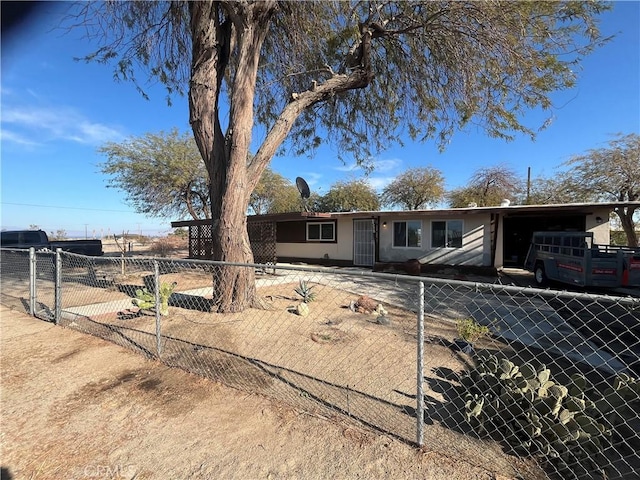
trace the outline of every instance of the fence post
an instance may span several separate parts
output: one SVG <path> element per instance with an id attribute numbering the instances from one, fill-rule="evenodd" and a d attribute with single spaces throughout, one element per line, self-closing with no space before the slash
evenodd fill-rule
<path id="1" fill-rule="evenodd" d="M 419 281 L 418 290 L 418 305 L 417 328 L 417 392 L 416 397 L 417 403 L 416 407 L 417 445 L 421 447 L 424 443 L 424 394 L 423 390 L 424 374 L 423 372 L 424 368 L 424 283 Z"/>
<path id="2" fill-rule="evenodd" d="M 35 316 L 36 310 L 37 293 L 36 290 L 37 268 L 37 259 L 34 247 L 30 247 L 29 250 L 29 312 L 31 316 Z"/>
<path id="3" fill-rule="evenodd" d="M 156 344 L 157 356 L 160 357 L 161 353 L 161 310 L 160 287 L 160 281 L 159 266 L 158 261 L 154 259 L 153 261 L 154 269 L 154 286 L 155 302 L 156 336 Z"/>
<path id="4" fill-rule="evenodd" d="M 57 247 L 55 255 L 55 279 L 54 320 L 55 324 L 59 325 L 61 319 L 62 313 L 62 249 Z"/>

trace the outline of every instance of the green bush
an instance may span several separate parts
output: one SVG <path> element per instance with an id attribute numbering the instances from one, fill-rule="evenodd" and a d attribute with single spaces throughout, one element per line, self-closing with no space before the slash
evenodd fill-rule
<path id="1" fill-rule="evenodd" d="M 489 327 L 481 325 L 471 318 L 467 318 L 465 319 L 461 319 L 457 321 L 457 328 L 458 334 L 460 338 L 471 344 L 475 342 L 480 338 L 490 333 Z"/>

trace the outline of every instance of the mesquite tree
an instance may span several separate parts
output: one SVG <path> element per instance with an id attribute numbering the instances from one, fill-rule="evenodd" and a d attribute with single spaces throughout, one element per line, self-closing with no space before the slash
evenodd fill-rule
<path id="1" fill-rule="evenodd" d="M 630 134 L 619 134 L 604 147 L 590 150 L 584 154 L 574 156 L 563 164 L 569 168 L 563 176 L 564 188 L 590 200 L 601 201 L 626 202 L 632 202 L 631 206 L 618 206 L 614 208 L 614 212 L 619 218 L 627 239 L 627 245 L 634 247 L 639 246 L 639 241 L 635 218 L 639 209 L 632 204 L 640 201 L 640 135 L 634 133 Z"/>
<path id="2" fill-rule="evenodd" d="M 381 200 L 384 205 L 395 206 L 408 210 L 414 210 L 423 209 L 430 205 L 435 205 L 442 200 L 445 194 L 444 179 L 441 171 L 433 167 L 419 167 L 409 169 L 399 175 L 389 184 L 384 189 L 381 195 Z"/>
<path id="3" fill-rule="evenodd" d="M 453 208 L 463 208 L 473 203 L 481 207 L 500 205 L 504 199 L 512 200 L 519 197 L 523 190 L 523 183 L 514 170 L 506 164 L 501 164 L 494 166 L 481 168 L 475 171 L 467 182 L 466 186 L 455 189 L 448 193 L 449 205 Z"/>
<path id="4" fill-rule="evenodd" d="M 296 186 L 288 180 L 278 173 L 267 167 L 262 174 L 261 178 L 251 194 L 249 203 L 250 211 L 257 215 L 277 213 L 298 212 L 304 208 L 300 194 Z"/>
<path id="5" fill-rule="evenodd" d="M 132 137 L 120 143 L 107 142 L 97 150 L 106 156 L 107 160 L 100 165 L 102 173 L 109 175 L 109 187 L 118 188 L 126 193 L 128 202 L 138 212 L 153 216 L 169 218 L 174 217 L 182 218 L 188 215 L 193 219 L 211 219 L 209 200 L 210 192 L 208 176 L 201 159 L 200 154 L 191 134 L 182 134 L 175 128 L 169 132 L 149 133 L 139 137 Z"/>
<path id="6" fill-rule="evenodd" d="M 508 138 L 521 131 L 533 136 L 538 126 L 522 125 L 521 114 L 531 108 L 551 109 L 550 93 L 573 86 L 575 63 L 601 41 L 595 17 L 610 6 L 602 2 L 392 1 L 341 1 L 289 2 L 272 0 L 252 1 L 175 1 L 167 2 L 123 2 L 79 3 L 70 14 L 70 25 L 83 28 L 102 45 L 85 59 L 114 63 L 116 76 L 136 81 L 136 73 L 143 71 L 165 83 L 169 93 L 188 93 L 190 121 L 196 141 L 210 177 L 214 259 L 232 262 L 251 262 L 252 254 L 246 229 L 246 213 L 250 194 L 277 150 L 287 138 L 295 151 L 305 152 L 324 141 L 334 142 L 344 158 L 351 155 L 364 162 L 375 152 L 405 137 L 424 140 L 434 138 L 443 146 L 456 128 L 475 122 L 493 136 Z M 219 312 L 240 311 L 256 302 L 253 270 L 226 266 L 215 283 L 214 300 Z M 264 135 L 250 162 L 246 162 L 256 125 Z"/>
<path id="7" fill-rule="evenodd" d="M 326 194 L 319 199 L 319 209 L 323 212 L 344 212 L 367 211 L 374 211 L 378 210 L 380 205 L 378 196 L 374 188 L 365 179 L 355 179 L 355 180 L 335 182 L 330 188 Z"/>

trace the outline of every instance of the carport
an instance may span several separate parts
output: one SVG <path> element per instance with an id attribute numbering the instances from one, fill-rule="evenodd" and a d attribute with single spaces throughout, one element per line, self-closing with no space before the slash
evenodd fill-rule
<path id="1" fill-rule="evenodd" d="M 546 213 L 532 213 L 520 214 L 516 213 L 504 215 L 504 266 L 513 266 L 522 267 L 526 257 L 533 233 L 539 231 L 574 231 L 581 232 L 585 231 L 586 225 L 586 215 L 573 213 L 555 213 L 550 215 Z"/>
<path id="2" fill-rule="evenodd" d="M 522 268 L 534 231 L 574 231 L 581 232 L 590 231 L 594 233 L 594 240 L 600 244 L 610 244 L 610 231 L 609 216 L 613 210 L 620 203 L 583 203 L 581 204 L 511 206 L 496 209 L 502 220 L 500 229 L 502 242 L 498 242 L 498 247 L 502 246 L 502 256 L 496 255 L 495 260 L 496 266 L 517 267 Z M 499 264 L 502 259 L 502 265 Z"/>

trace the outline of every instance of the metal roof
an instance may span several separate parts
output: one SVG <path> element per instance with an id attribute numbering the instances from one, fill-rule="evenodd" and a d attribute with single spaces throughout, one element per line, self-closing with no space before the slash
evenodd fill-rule
<path id="1" fill-rule="evenodd" d="M 587 203 L 552 204 L 546 205 L 517 205 L 501 206 L 454 208 L 443 209 L 371 211 L 319 213 L 311 212 L 297 212 L 273 214 L 253 215 L 247 216 L 248 222 L 271 221 L 279 222 L 296 221 L 321 218 L 362 217 L 395 216 L 399 217 L 414 216 L 444 216 L 490 214 L 501 214 L 505 216 L 535 214 L 564 214 L 577 213 L 588 214 L 594 209 L 608 209 L 612 211 L 617 208 L 635 208 L 640 209 L 640 202 L 591 202 Z M 212 220 L 188 220 L 171 222 L 172 228 L 212 224 Z"/>

